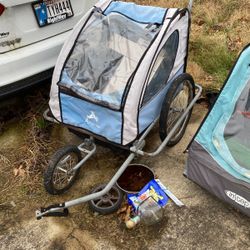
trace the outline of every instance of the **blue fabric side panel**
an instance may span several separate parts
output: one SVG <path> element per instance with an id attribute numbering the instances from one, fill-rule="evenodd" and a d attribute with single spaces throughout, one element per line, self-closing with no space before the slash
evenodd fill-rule
<path id="1" fill-rule="evenodd" d="M 166 9 L 158 7 L 145 6 L 137 5 L 133 3 L 119 2 L 112 2 L 109 7 L 105 10 L 104 14 L 106 15 L 112 12 L 117 12 L 121 13 L 134 20 L 138 22 L 147 23 L 157 23 L 161 24 L 163 21 L 164 16 L 166 11 Z"/>
<path id="2" fill-rule="evenodd" d="M 184 72 L 184 67 L 181 67 L 180 69 L 175 75 L 168 83 L 164 89 L 159 93 L 148 103 L 140 110 L 139 117 L 139 133 L 140 133 L 144 130 L 160 115 L 162 103 L 167 92 L 170 86 L 172 81 L 179 75 Z"/>
<path id="3" fill-rule="evenodd" d="M 121 144 L 121 131 L 122 123 L 121 125 L 122 118 L 120 112 L 111 110 L 85 101 L 62 93 L 60 95 L 61 102 L 63 122 L 67 124 L 82 128 L 104 137 L 110 141 Z"/>
<path id="4" fill-rule="evenodd" d="M 225 127 L 233 112 L 237 101 L 242 91 L 246 85 L 247 81 L 250 77 L 250 47 L 248 47 L 241 55 L 232 73 L 209 115 L 200 130 L 195 139 L 199 144 L 203 146 L 214 159 L 220 166 L 222 168 L 236 178 L 243 180 L 250 183 L 250 179 L 243 176 L 228 164 L 230 160 L 230 153 L 226 144 L 223 136 Z M 226 160 L 222 158 L 229 154 Z M 217 131 L 218 129 L 223 131 Z M 223 125 L 220 123 L 223 122 Z"/>

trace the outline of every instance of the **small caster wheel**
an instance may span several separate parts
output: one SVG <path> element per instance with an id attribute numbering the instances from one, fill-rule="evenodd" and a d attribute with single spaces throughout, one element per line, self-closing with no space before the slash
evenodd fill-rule
<path id="1" fill-rule="evenodd" d="M 109 191 L 109 192 L 104 195 L 103 196 L 90 201 L 89 202 L 90 209 L 93 211 L 103 215 L 110 214 L 118 210 L 120 207 L 122 203 L 123 199 L 123 193 L 117 186 L 113 186 Z M 95 193 L 100 191 L 104 189 L 106 185 L 107 184 L 103 184 L 99 186 L 94 188 L 91 193 Z"/>
<path id="2" fill-rule="evenodd" d="M 79 173 L 80 169 L 70 172 L 74 167 L 81 159 L 81 153 L 77 146 L 66 146 L 66 147 L 59 149 L 52 157 L 49 163 L 49 165 L 44 175 L 44 185 L 47 192 L 54 195 L 61 194 L 68 190 L 72 186 L 76 179 Z"/>

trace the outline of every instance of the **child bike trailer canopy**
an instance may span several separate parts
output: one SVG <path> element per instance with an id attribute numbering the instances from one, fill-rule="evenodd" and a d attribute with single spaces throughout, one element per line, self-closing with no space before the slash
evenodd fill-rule
<path id="1" fill-rule="evenodd" d="M 224 85 L 213 107 L 202 124 L 188 150 L 189 154 L 187 164 L 186 173 L 187 177 L 200 185 L 221 199 L 229 203 L 250 217 L 250 43 L 242 52 Z"/>
<path id="2" fill-rule="evenodd" d="M 163 100 L 171 83 L 178 76 L 185 72 L 187 56 L 187 51 L 190 17 L 188 9 L 165 8 L 135 5 L 134 3 L 110 1 L 103 1 L 97 3 L 79 22 L 75 27 L 71 35 L 64 45 L 57 61 L 53 75 L 49 106 L 53 117 L 59 122 L 79 130 L 84 133 L 95 136 L 102 140 L 122 145 L 129 145 L 159 116 Z"/>

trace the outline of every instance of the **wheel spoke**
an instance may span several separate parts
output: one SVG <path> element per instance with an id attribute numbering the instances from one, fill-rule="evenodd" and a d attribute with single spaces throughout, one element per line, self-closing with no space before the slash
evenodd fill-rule
<path id="1" fill-rule="evenodd" d="M 65 164 L 67 162 L 69 158 L 71 158 L 70 154 L 69 156 L 68 154 L 65 158 L 60 161 L 61 164 Z"/>
<path id="2" fill-rule="evenodd" d="M 59 186 L 60 185 L 66 182 L 64 181 L 68 179 L 64 176 L 58 179 L 59 184 L 58 182 Z"/>
<path id="3" fill-rule="evenodd" d="M 58 183 L 58 179 L 57 175 L 54 175 L 53 180 L 54 183 Z"/>
<path id="4" fill-rule="evenodd" d="M 167 127 L 169 132 L 173 127 L 176 122 L 180 116 L 181 115 L 177 116 L 177 117 L 171 114 L 168 120 L 168 122 Z"/>
<path id="5" fill-rule="evenodd" d="M 189 89 L 186 81 L 184 81 L 182 89 L 176 96 L 172 103 L 170 108 L 172 112 L 172 116 L 175 116 L 175 119 L 169 119 L 169 122 L 167 128 L 167 132 L 169 133 L 173 127 L 176 122 L 177 122 L 184 112 L 188 105 L 189 99 Z M 178 136 L 179 132 L 180 132 L 182 127 L 185 122 L 185 118 L 184 120 L 176 130 L 176 131 L 172 139 Z"/>
<path id="6" fill-rule="evenodd" d="M 101 198 L 96 204 L 96 206 L 101 206 L 99 205 L 103 204 L 103 200 Z"/>
<path id="7" fill-rule="evenodd" d="M 61 172 L 67 173 L 67 170 L 63 169 L 65 168 L 59 167 L 56 169 L 63 171 Z"/>
<path id="8" fill-rule="evenodd" d="M 113 200 L 118 200 L 119 196 L 117 195 L 111 195 L 110 199 Z"/>
<path id="9" fill-rule="evenodd" d="M 169 125 L 169 129 L 172 129 L 173 124 L 180 118 L 184 111 L 187 106 L 188 100 L 188 96 L 186 92 L 186 90 L 188 90 L 186 86 L 183 86 L 183 88 L 180 92 L 175 98 L 172 103 L 170 108 L 172 112 L 172 116 L 174 112 L 176 115 L 174 116 L 177 117 L 173 120 L 171 120 L 171 123 Z M 177 114 L 178 112 L 179 114 L 178 116 Z"/>
<path id="10" fill-rule="evenodd" d="M 108 203 L 112 206 L 114 206 L 114 202 L 110 199 L 106 201 L 108 202 L 106 203 Z"/>
<path id="11" fill-rule="evenodd" d="M 69 175 L 67 179 L 68 182 L 70 182 L 73 177 L 73 175 Z"/>
<path id="12" fill-rule="evenodd" d="M 70 158 L 69 163 L 69 167 L 71 170 L 72 166 L 76 165 L 75 164 L 75 160 L 72 158 Z"/>
<path id="13" fill-rule="evenodd" d="M 160 129 L 161 127 L 160 136 L 163 141 L 172 130 L 175 125 L 179 120 L 186 110 L 193 97 L 193 78 L 187 75 L 188 76 L 182 76 L 174 83 L 172 88 L 172 92 L 168 92 L 165 98 L 165 102 L 166 106 L 162 110 L 160 120 Z M 176 144 L 180 139 L 183 134 L 187 124 L 188 119 L 192 111 L 190 110 L 176 129 L 170 139 L 167 145 L 172 146 Z"/>
<path id="14" fill-rule="evenodd" d="M 73 152 L 71 152 L 64 156 L 58 163 L 55 169 L 53 176 L 53 183 L 56 189 L 62 189 L 66 187 L 72 180 L 76 172 L 75 171 L 68 174 L 69 171 L 73 169 L 73 168 L 78 162 L 78 156 Z"/>

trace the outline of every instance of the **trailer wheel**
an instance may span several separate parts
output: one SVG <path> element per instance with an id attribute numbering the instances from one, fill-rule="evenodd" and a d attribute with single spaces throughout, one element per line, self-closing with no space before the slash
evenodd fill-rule
<path id="1" fill-rule="evenodd" d="M 194 81 L 191 75 L 186 73 L 182 74 L 174 80 L 169 89 L 163 102 L 159 122 L 159 131 L 160 137 L 162 141 L 166 138 L 180 117 L 185 111 L 188 106 L 194 97 L 195 91 Z M 188 123 L 192 113 L 192 108 L 185 118 L 167 144 L 167 146 L 174 146 L 180 141 L 184 134 Z"/>
<path id="2" fill-rule="evenodd" d="M 108 193 L 96 199 L 92 200 L 89 201 L 89 205 L 91 210 L 98 213 L 103 215 L 110 214 L 118 210 L 120 207 L 122 203 L 123 199 L 123 193 L 117 186 L 113 186 Z M 100 191 L 104 189 L 106 185 L 105 183 L 94 188 L 91 193 L 95 193 Z"/>
<path id="3" fill-rule="evenodd" d="M 69 172 L 81 159 L 81 153 L 77 146 L 71 145 L 72 146 L 67 146 L 60 149 L 53 155 L 50 161 L 47 169 L 44 174 L 44 186 L 47 192 L 54 195 L 61 194 L 68 190 L 72 186 L 76 179 L 79 173 L 80 169 L 70 173 Z"/>

